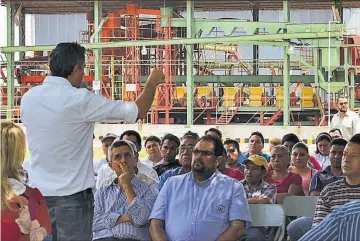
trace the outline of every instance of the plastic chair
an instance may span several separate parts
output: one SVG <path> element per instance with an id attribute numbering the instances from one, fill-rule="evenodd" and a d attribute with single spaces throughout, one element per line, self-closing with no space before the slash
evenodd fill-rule
<path id="1" fill-rule="evenodd" d="M 286 216 L 294 217 L 300 216 L 309 217 L 313 217 L 315 214 L 316 205 L 318 200 L 318 197 L 314 196 L 289 196 L 285 198 L 283 205 L 284 211 Z"/>
<path id="2" fill-rule="evenodd" d="M 250 204 L 249 207 L 252 220 L 252 227 L 271 227 L 270 235 L 268 240 L 275 240 L 273 241 L 283 240 L 285 228 L 284 223 L 285 225 L 285 214 L 283 209 L 281 205 L 275 204 Z M 277 230 L 275 236 L 274 235 L 275 230 Z"/>

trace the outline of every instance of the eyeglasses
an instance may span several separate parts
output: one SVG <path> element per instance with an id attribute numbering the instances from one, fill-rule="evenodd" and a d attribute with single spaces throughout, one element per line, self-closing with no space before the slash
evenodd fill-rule
<path id="1" fill-rule="evenodd" d="M 342 106 L 343 105 L 347 105 L 349 103 L 347 102 L 342 102 L 344 103 L 340 103 L 338 104 Z"/>
<path id="2" fill-rule="evenodd" d="M 202 150 L 194 149 L 193 152 L 194 155 L 199 155 L 199 154 L 203 156 L 210 156 L 215 155 L 215 153 L 210 151 Z"/>

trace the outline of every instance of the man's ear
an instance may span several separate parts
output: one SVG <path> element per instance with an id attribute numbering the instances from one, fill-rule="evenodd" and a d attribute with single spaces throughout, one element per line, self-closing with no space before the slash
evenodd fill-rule
<path id="1" fill-rule="evenodd" d="M 220 165 L 221 159 L 222 158 L 224 157 L 220 156 L 216 158 L 216 167 L 218 167 Z"/>

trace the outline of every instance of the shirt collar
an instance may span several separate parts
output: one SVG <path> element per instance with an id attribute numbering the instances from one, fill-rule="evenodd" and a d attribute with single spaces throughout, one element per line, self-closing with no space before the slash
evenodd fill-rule
<path id="1" fill-rule="evenodd" d="M 332 176 L 334 176 L 331 170 L 331 165 L 329 165 L 324 169 L 322 171 L 323 173 L 330 174 Z M 342 174 L 339 176 L 343 176 L 343 174 Z"/>
<path id="2" fill-rule="evenodd" d="M 61 85 L 70 86 L 72 87 L 71 83 L 66 79 L 62 77 L 54 76 L 47 76 L 44 81 L 44 83 L 49 84 L 47 83 L 52 84 L 56 84 Z"/>
<path id="3" fill-rule="evenodd" d="M 213 175 L 203 182 L 199 184 L 196 183 L 192 170 L 190 173 L 190 179 L 195 183 L 200 186 L 207 186 L 211 183 L 213 179 L 219 175 L 220 173 L 217 169 L 216 171 Z"/>
<path id="4" fill-rule="evenodd" d="M 254 188 L 264 188 L 266 184 L 266 183 L 263 179 L 262 182 L 256 187 Z M 245 185 L 249 187 L 250 190 L 250 186 L 247 182 L 245 178 L 244 180 L 240 181 Z"/>
<path id="5" fill-rule="evenodd" d="M 24 193 L 26 189 L 26 186 L 24 184 L 17 180 L 13 178 L 9 178 L 9 181 L 12 189 L 15 194 L 19 196 L 20 195 Z"/>

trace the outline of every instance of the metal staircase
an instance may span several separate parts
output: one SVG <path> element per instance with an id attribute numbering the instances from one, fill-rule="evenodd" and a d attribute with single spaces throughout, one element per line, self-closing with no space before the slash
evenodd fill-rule
<path id="1" fill-rule="evenodd" d="M 268 120 L 265 120 L 267 121 L 263 124 L 266 126 L 269 126 L 275 123 L 283 114 L 283 113 L 282 109 L 277 110 Z"/>
<path id="2" fill-rule="evenodd" d="M 237 107 L 225 107 L 224 111 L 222 112 L 220 117 L 217 120 L 217 124 L 220 125 L 226 125 L 230 123 L 233 118 L 236 114 L 238 109 Z"/>

